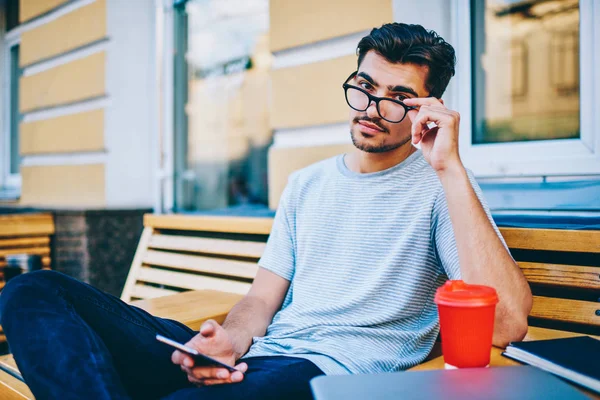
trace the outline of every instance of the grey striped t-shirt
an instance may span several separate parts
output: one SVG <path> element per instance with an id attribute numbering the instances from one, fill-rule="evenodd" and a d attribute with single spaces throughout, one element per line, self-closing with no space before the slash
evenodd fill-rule
<path id="1" fill-rule="evenodd" d="M 403 162 L 387 170 L 366 174 L 353 173 L 345 165 L 343 155 L 320 162 L 293 174 L 282 196 L 268 243 L 259 265 L 290 281 L 290 286 L 281 309 L 275 316 L 264 337 L 255 337 L 246 357 L 280 355 L 303 357 L 312 361 L 327 374 L 372 373 L 406 369 L 423 361 L 430 351 L 439 331 L 437 311 L 433 299 L 435 291 L 447 278 L 460 279 L 458 256 L 444 193 L 437 175 L 418 150 Z M 476 194 L 482 199 L 479 187 L 469 173 Z"/>

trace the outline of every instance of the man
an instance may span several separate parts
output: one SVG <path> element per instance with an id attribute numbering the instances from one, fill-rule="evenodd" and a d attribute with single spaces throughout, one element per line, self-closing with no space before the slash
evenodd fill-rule
<path id="1" fill-rule="evenodd" d="M 431 349 L 439 330 L 433 293 L 448 278 L 493 286 L 499 294 L 493 342 L 500 347 L 525 336 L 532 295 L 522 274 L 509 254 L 483 202 L 479 188 L 462 163 L 458 151 L 459 113 L 446 108 L 440 99 L 454 71 L 455 50 L 438 35 L 419 26 L 394 23 L 374 30 L 358 44 L 358 69 L 343 85 L 350 112 L 350 132 L 356 151 L 320 162 L 292 175 L 282 198 L 257 276 L 248 295 L 235 306 L 222 326 L 210 320 L 197 333 L 174 321 L 155 318 L 93 288 L 56 273 L 45 271 L 23 275 L 9 283 L 0 298 L 2 323 L 20 370 L 36 397 L 42 398 L 242 398 L 247 399 L 310 398 L 309 379 L 321 374 L 371 373 L 406 369 L 422 361 Z M 239 369 L 231 374 L 223 368 L 195 367 L 190 358 L 155 341 L 157 331 Z"/>

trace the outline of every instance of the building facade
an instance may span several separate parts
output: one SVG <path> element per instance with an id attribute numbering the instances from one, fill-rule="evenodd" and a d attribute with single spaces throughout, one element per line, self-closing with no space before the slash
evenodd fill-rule
<path id="1" fill-rule="evenodd" d="M 445 104 L 461 113 L 461 153 L 464 163 L 477 175 L 495 213 L 597 213 L 600 209 L 600 93 L 600 4 L 593 0 L 371 0 L 294 1 L 288 0 L 24 0 L 4 2 L 2 129 L 0 183 L 6 198 L 18 197 L 17 204 L 50 207 L 133 208 L 153 207 L 157 212 L 196 212 L 271 215 L 291 172 L 316 161 L 347 151 L 352 146 L 348 130 L 348 111 L 341 86 L 345 78 L 356 69 L 356 44 L 373 28 L 387 22 L 419 23 L 446 38 L 457 49 L 457 72 L 444 96 Z M 18 20 L 15 24 L 14 3 L 18 3 Z"/>

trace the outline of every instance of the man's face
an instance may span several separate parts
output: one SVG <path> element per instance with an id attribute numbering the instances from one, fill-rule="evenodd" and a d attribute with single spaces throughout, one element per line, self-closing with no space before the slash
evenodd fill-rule
<path id="1" fill-rule="evenodd" d="M 385 97 L 397 100 L 418 97 L 427 97 L 428 93 L 425 88 L 428 71 L 428 67 L 411 64 L 390 63 L 380 55 L 373 51 L 369 51 L 363 59 L 356 77 L 347 82 L 351 85 L 359 87 L 378 97 Z M 360 150 L 371 153 L 382 153 L 397 149 L 411 140 L 411 119 L 407 116 L 399 123 L 391 123 L 382 119 L 377 110 L 376 106 L 373 101 L 366 111 L 361 112 L 350 108 L 350 128 L 353 144 Z"/>

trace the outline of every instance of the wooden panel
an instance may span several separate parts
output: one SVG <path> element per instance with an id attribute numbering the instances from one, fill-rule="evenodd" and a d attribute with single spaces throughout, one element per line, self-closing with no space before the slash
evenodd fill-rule
<path id="1" fill-rule="evenodd" d="M 22 185 L 21 203 L 29 205 L 56 206 L 75 206 L 79 207 L 90 206 L 105 206 L 105 177 L 103 164 L 91 164 L 86 165 L 44 166 L 25 166 L 21 167 Z"/>
<path id="2" fill-rule="evenodd" d="M 167 252 L 152 250 L 148 250 L 143 258 L 143 263 L 147 264 L 180 269 L 184 269 L 192 271 L 243 278 L 253 279 L 257 273 L 258 265 L 254 262 L 250 262 L 222 259 L 211 257 L 188 255 Z"/>
<path id="3" fill-rule="evenodd" d="M 276 209 L 278 205 L 280 196 L 288 182 L 289 175 L 293 172 L 319 161 L 333 156 L 352 151 L 354 148 L 352 144 L 334 145 L 291 148 L 270 148 L 268 158 L 268 168 L 269 208 Z"/>
<path id="4" fill-rule="evenodd" d="M 590 231 L 578 230 L 541 229 L 521 228 L 499 228 L 509 248 L 538 250 L 559 251 L 600 253 L 600 230 Z"/>
<path id="5" fill-rule="evenodd" d="M 600 303 L 593 302 L 538 296 L 533 296 L 533 307 L 530 316 L 534 317 L 567 322 L 572 322 L 590 325 L 600 326 L 600 315 L 596 315 L 597 310 L 600 310 Z"/>
<path id="6" fill-rule="evenodd" d="M 5 372 L 0 372 L 0 398 L 4 400 L 12 400 L 35 399 L 33 395 L 26 384 L 22 381 Z"/>
<path id="7" fill-rule="evenodd" d="M 139 284 L 134 286 L 132 291 L 131 296 L 136 298 L 145 299 L 155 298 L 167 296 L 180 293 L 176 291 Z"/>
<path id="8" fill-rule="evenodd" d="M 211 216 L 201 216 L 179 215 L 175 214 L 171 215 L 160 215 L 146 214 L 144 217 L 144 226 L 159 229 L 188 230 L 229 233 L 252 234 L 269 235 L 272 225 L 272 218 L 225 217 Z"/>
<path id="9" fill-rule="evenodd" d="M 192 329 L 198 330 L 201 324 L 208 319 L 213 319 L 220 323 L 223 322 L 227 314 L 235 304 L 241 300 L 243 296 L 239 294 L 230 293 L 212 290 L 201 290 L 185 292 L 170 296 L 132 302 L 132 304 L 145 310 L 153 315 L 163 318 L 169 318 L 183 323 Z"/>
<path id="10" fill-rule="evenodd" d="M 0 249 L 0 257 L 5 257 L 9 255 L 20 254 L 27 254 L 44 256 L 48 256 L 50 253 L 50 247 L 27 247 L 25 248 L 18 248 L 4 249 Z"/>
<path id="11" fill-rule="evenodd" d="M 527 280 L 531 283 L 547 284 L 547 285 L 571 287 L 589 289 L 600 289 L 600 267 L 594 267 L 567 265 L 560 265 L 539 263 L 523 262 L 518 262 Z"/>
<path id="12" fill-rule="evenodd" d="M 0 368 L 6 371 L 8 371 L 18 376 L 20 376 L 20 372 L 17 366 L 13 356 L 12 354 L 9 354 L 4 356 L 0 356 Z"/>
<path id="13" fill-rule="evenodd" d="M 0 237 L 9 237 L 39 235 L 52 235 L 55 231 L 52 214 L 17 214 L 15 215 L 4 215 L 0 216 Z"/>
<path id="14" fill-rule="evenodd" d="M 31 237 L 8 239 L 0 239 L 0 248 L 15 247 L 40 246 L 49 245 L 50 241 L 50 237 L 44 236 L 42 237 Z"/>
<path id="15" fill-rule="evenodd" d="M 20 124 L 20 153 L 24 155 L 31 154 L 100 151 L 104 150 L 104 109 L 97 110 L 26 123 Z"/>
<path id="16" fill-rule="evenodd" d="M 270 36 L 272 52 L 309 43 L 371 29 L 393 20 L 392 0 L 371 0 L 367 3 L 360 0 L 332 0 L 326 1 L 316 0 L 291 1 L 287 0 L 270 0 Z"/>
<path id="17" fill-rule="evenodd" d="M 145 255 L 149 241 L 154 231 L 153 228 L 145 227 L 142 233 L 128 274 L 121 297 L 121 300 L 127 302 L 131 301 L 131 294 L 137 281 L 137 276 L 142 265 L 142 260 Z"/>
<path id="18" fill-rule="evenodd" d="M 21 23 L 33 18 L 41 15 L 46 13 L 59 6 L 71 0 L 19 0 L 19 20 Z"/>
<path id="19" fill-rule="evenodd" d="M 161 284 L 168 286 L 192 290 L 211 290 L 209 289 L 241 294 L 246 294 L 250 288 L 251 284 L 243 282 L 238 282 L 226 279 L 222 279 L 191 274 L 164 270 L 154 269 L 147 267 L 141 267 L 137 277 L 139 281 Z"/>
<path id="20" fill-rule="evenodd" d="M 93 3 L 75 10 L 39 27 L 22 33 L 20 48 L 20 65 L 25 66 L 69 51 L 99 40 L 106 36 L 106 7 L 105 0 L 97 0 Z"/>
<path id="21" fill-rule="evenodd" d="M 345 101 L 342 86 L 343 82 L 352 71 L 356 70 L 357 56 L 351 55 L 320 62 L 273 70 L 272 75 L 272 101 L 271 124 L 274 129 L 287 128 L 334 123 L 348 121 L 349 115 L 349 108 Z"/>
<path id="22" fill-rule="evenodd" d="M 149 243 L 149 247 L 169 250 L 174 250 L 203 253 L 255 258 L 260 258 L 266 246 L 265 242 L 255 242 L 235 240 L 216 239 L 195 237 L 191 237 L 157 234 L 159 235 L 153 235 Z"/>
<path id="23" fill-rule="evenodd" d="M 20 112 L 24 112 L 36 109 L 60 105 L 97 97 L 105 95 L 105 52 L 99 52 L 84 58 L 67 63 L 33 75 L 20 77 Z"/>
<path id="24" fill-rule="evenodd" d="M 579 336 L 583 334 L 576 332 L 566 331 L 550 329 L 538 327 L 532 327 L 528 327 L 528 331 L 524 341 L 545 340 L 560 338 L 565 338 Z M 598 339 L 600 339 L 600 336 L 588 335 Z"/>

